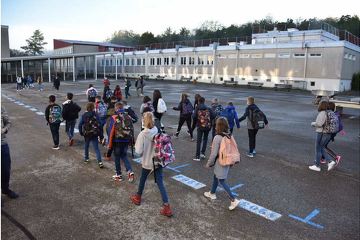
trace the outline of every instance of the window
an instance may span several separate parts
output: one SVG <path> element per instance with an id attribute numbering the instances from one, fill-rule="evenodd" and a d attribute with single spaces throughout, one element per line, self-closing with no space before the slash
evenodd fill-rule
<path id="1" fill-rule="evenodd" d="M 157 65 L 162 65 L 162 60 L 161 62 L 162 58 L 157 58 Z"/>
<path id="2" fill-rule="evenodd" d="M 313 81 L 311 81 L 310 84 L 310 86 L 315 86 L 315 82 Z"/>
<path id="3" fill-rule="evenodd" d="M 128 60 L 127 58 L 125 61 L 125 66 L 129 66 L 130 62 L 129 58 Z"/>
<path id="4" fill-rule="evenodd" d="M 262 54 L 251 54 L 251 58 L 262 58 Z"/>
<path id="5" fill-rule="evenodd" d="M 181 57 L 180 65 L 181 64 L 182 65 L 186 65 L 186 57 Z"/>
<path id="6" fill-rule="evenodd" d="M 241 78 L 242 82 L 243 81 L 247 80 L 245 78 Z"/>
<path id="7" fill-rule="evenodd" d="M 132 58 L 131 61 L 131 66 L 134 66 L 135 64 L 135 59 Z"/>
<path id="8" fill-rule="evenodd" d="M 305 58 L 305 54 L 303 53 L 294 53 L 293 56 L 295 58 Z"/>
<path id="9" fill-rule="evenodd" d="M 141 59 L 137 59 L 137 66 L 141 66 L 141 61 L 142 63 Z"/>
<path id="10" fill-rule="evenodd" d="M 194 65 L 194 57 L 189 57 L 189 65 Z"/>
<path id="11" fill-rule="evenodd" d="M 122 63 L 122 59 L 119 59 L 119 65 L 122 66 L 123 64 Z"/>
<path id="12" fill-rule="evenodd" d="M 109 60 L 107 58 L 106 63 L 106 64 L 104 65 L 109 66 Z"/>
<path id="13" fill-rule="evenodd" d="M 155 65 L 155 58 L 150 58 L 150 65 L 153 66 Z"/>
<path id="14" fill-rule="evenodd" d="M 223 77 L 220 77 L 220 81 L 223 81 Z"/>
<path id="15" fill-rule="evenodd" d="M 321 58 L 322 56 L 322 54 L 320 53 L 310 53 L 310 57 L 315 58 Z"/>
<path id="16" fill-rule="evenodd" d="M 169 65 L 169 58 L 167 57 L 165 58 L 164 59 L 164 65 Z"/>
<path id="17" fill-rule="evenodd" d="M 240 53 L 239 58 L 248 58 L 251 56 L 248 54 L 241 54 Z"/>
<path id="18" fill-rule="evenodd" d="M 271 79 L 266 79 L 266 82 L 271 82 Z"/>
<path id="19" fill-rule="evenodd" d="M 282 52 L 284 53 L 279 53 L 278 56 L 280 58 L 289 58 L 290 57 L 290 53 Z"/>
<path id="20" fill-rule="evenodd" d="M 258 79 L 256 78 L 254 78 L 253 81 L 258 81 Z"/>
<path id="21" fill-rule="evenodd" d="M 213 65 L 213 56 L 208 56 L 207 59 L 207 65 Z"/>
<path id="22" fill-rule="evenodd" d="M 265 53 L 264 56 L 264 58 L 275 58 L 276 56 L 276 54 L 274 53 Z"/>
<path id="23" fill-rule="evenodd" d="M 233 82 L 234 80 L 233 76 L 232 78 L 229 79 Z"/>
<path id="24" fill-rule="evenodd" d="M 173 57 L 171 59 L 171 64 L 175 65 L 176 61 L 176 59 L 177 58 Z"/>
<path id="25" fill-rule="evenodd" d="M 142 60 L 142 65 L 145 66 L 146 65 L 146 61 L 144 57 Z"/>

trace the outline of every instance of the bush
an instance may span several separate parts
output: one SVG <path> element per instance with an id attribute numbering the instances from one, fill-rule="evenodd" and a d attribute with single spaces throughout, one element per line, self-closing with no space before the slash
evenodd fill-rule
<path id="1" fill-rule="evenodd" d="M 356 73 L 354 73 L 352 79 L 351 85 L 351 89 L 356 91 L 360 91 L 360 72 Z"/>

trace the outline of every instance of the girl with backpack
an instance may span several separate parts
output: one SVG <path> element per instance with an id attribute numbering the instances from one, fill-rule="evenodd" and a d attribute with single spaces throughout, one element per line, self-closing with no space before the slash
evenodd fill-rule
<path id="1" fill-rule="evenodd" d="M 183 93 L 181 97 L 181 100 L 178 106 L 179 107 L 173 107 L 173 110 L 178 111 L 180 111 L 180 116 L 177 131 L 175 134 L 175 137 L 178 138 L 181 128 L 185 121 L 186 121 L 188 127 L 188 131 L 190 135 L 191 139 L 191 141 L 194 141 L 193 137 L 193 133 L 191 128 L 191 124 L 192 118 L 193 107 L 189 99 L 188 100 L 188 95 L 185 93 Z"/>
<path id="2" fill-rule="evenodd" d="M 172 217 L 172 212 L 169 203 L 167 193 L 165 187 L 163 183 L 163 170 L 161 166 L 155 165 L 153 161 L 154 153 L 154 142 L 153 140 L 156 134 L 158 134 L 158 130 L 154 123 L 153 114 L 150 112 L 145 112 L 143 118 L 144 116 L 144 122 L 145 130 L 141 131 L 137 138 L 135 145 L 135 152 L 141 156 L 142 156 L 142 171 L 137 193 L 130 197 L 131 201 L 136 205 L 141 205 L 141 199 L 145 184 L 147 178 L 151 172 L 154 172 L 155 179 L 161 194 L 163 205 L 159 213 L 168 217 Z"/>
<path id="3" fill-rule="evenodd" d="M 322 101 L 319 105 L 318 110 L 318 114 L 315 122 L 312 122 L 310 126 L 315 127 L 316 136 L 315 145 L 315 164 L 311 166 L 309 166 L 309 169 L 315 171 L 321 171 L 320 164 L 321 157 L 324 156 L 325 159 L 328 164 L 328 171 L 332 170 L 335 166 L 336 162 L 332 160 L 328 153 L 324 150 L 326 145 L 330 140 L 332 135 L 331 133 L 326 131 L 326 127 L 328 119 L 328 115 L 327 111 L 328 107 L 328 103 L 326 101 Z"/>
<path id="4" fill-rule="evenodd" d="M 121 101 L 122 100 L 122 96 L 121 89 L 119 85 L 116 85 L 114 92 L 113 96 L 114 95 L 116 97 L 117 101 Z"/>
<path id="5" fill-rule="evenodd" d="M 156 89 L 153 93 L 153 105 L 154 109 L 155 125 L 158 129 L 159 133 L 163 132 L 164 133 L 165 133 L 163 124 L 161 123 L 161 119 L 163 115 L 167 110 L 166 105 L 163 99 L 160 91 Z"/>
<path id="6" fill-rule="evenodd" d="M 230 167 L 230 165 L 224 166 L 220 165 L 219 157 L 220 153 L 220 145 L 223 137 L 231 136 L 231 133 L 229 133 L 229 126 L 227 120 L 223 117 L 219 117 L 216 121 L 216 135 L 213 140 L 212 144 L 211 153 L 208 161 L 206 165 L 207 169 L 214 166 L 214 174 L 212 186 L 211 190 L 209 192 L 205 192 L 204 195 L 207 198 L 214 200 L 216 199 L 216 190 L 219 183 L 222 185 L 225 191 L 228 195 L 231 201 L 229 208 L 230 211 L 236 208 L 240 201 L 234 197 L 229 187 L 225 182 L 227 178 Z"/>
<path id="7" fill-rule="evenodd" d="M 199 104 L 199 100 L 201 97 L 201 95 L 199 94 L 195 94 L 194 101 L 194 110 L 195 112 Z M 194 120 L 192 123 L 191 133 L 192 132 L 195 130 L 196 126 L 196 122 Z M 190 134 L 190 131 L 188 131 L 188 134 Z"/>

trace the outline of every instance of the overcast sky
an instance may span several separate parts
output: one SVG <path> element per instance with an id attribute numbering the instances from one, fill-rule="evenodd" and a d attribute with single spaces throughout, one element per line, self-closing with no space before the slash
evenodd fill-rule
<path id="1" fill-rule="evenodd" d="M 270 16 L 275 20 L 284 21 L 288 18 L 297 19 L 336 17 L 347 14 L 351 15 L 360 14 L 360 5 L 358 0 L 345 0 L 341 1 L 317 0 L 280 1 L 270 0 L 245 1 L 237 0 L 127 0 L 1 0 L 1 25 L 9 25 L 10 48 L 18 49 L 26 43 L 25 39 L 29 38 L 37 28 L 44 33 L 45 39 L 48 44 L 44 48 L 53 49 L 53 38 L 89 41 L 102 41 L 111 36 L 114 31 L 121 30 L 132 30 L 137 33 L 142 33 L 149 30 L 156 35 L 162 33 L 168 26 L 177 31 L 182 27 L 193 29 L 198 27 L 206 20 L 217 21 L 226 26 L 233 24 L 242 24 L 250 21 L 257 20 Z"/>

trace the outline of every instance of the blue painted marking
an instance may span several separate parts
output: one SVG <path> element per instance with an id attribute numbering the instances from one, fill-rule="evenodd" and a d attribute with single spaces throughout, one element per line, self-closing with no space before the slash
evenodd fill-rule
<path id="1" fill-rule="evenodd" d="M 307 224 L 308 224 L 315 227 L 320 229 L 324 229 L 324 226 L 323 226 L 319 224 L 317 224 L 311 221 L 309 221 L 321 212 L 317 209 L 316 209 L 312 211 L 309 215 L 304 218 L 300 218 L 300 217 L 290 214 L 288 216 L 294 219 L 304 223 Z"/>
<path id="2" fill-rule="evenodd" d="M 241 199 L 239 204 L 238 207 L 240 207 L 246 210 L 263 217 L 269 220 L 274 221 L 280 218 L 282 215 L 278 213 L 274 212 L 263 207 L 248 201 L 244 199 Z"/>
<path id="3" fill-rule="evenodd" d="M 167 166 L 166 168 L 175 172 L 179 173 L 182 172 L 176 169 L 181 168 L 189 165 L 191 164 L 184 164 L 182 165 L 173 167 Z"/>
<path id="4" fill-rule="evenodd" d="M 177 173 L 181 173 L 181 171 L 177 170 L 174 168 L 167 166 L 166 165 L 166 169 L 172 170 L 173 171 Z"/>
<path id="5" fill-rule="evenodd" d="M 16 103 L 20 106 L 24 106 L 25 104 L 20 102 Z"/>
<path id="6" fill-rule="evenodd" d="M 135 158 L 132 160 L 138 163 L 141 164 L 142 162 L 141 158 Z"/>
<path id="7" fill-rule="evenodd" d="M 175 180 L 180 182 L 197 190 L 198 189 L 205 187 L 206 185 L 195 180 L 181 174 L 171 177 Z"/>
<path id="8" fill-rule="evenodd" d="M 230 187 L 230 191 L 231 190 L 233 195 L 235 196 L 239 196 L 238 195 L 237 193 L 232 191 L 233 190 L 234 190 L 243 186 L 245 184 L 240 184 L 236 185 L 232 187 Z M 218 187 L 219 192 L 220 191 L 224 191 L 225 190 L 221 187 Z"/>
<path id="9" fill-rule="evenodd" d="M 33 108 L 31 106 L 27 105 L 23 106 L 26 108 Z"/>
<path id="10" fill-rule="evenodd" d="M 237 185 L 236 185 L 230 188 L 230 190 L 234 190 L 243 186 L 245 184 L 239 184 Z"/>
<path id="11" fill-rule="evenodd" d="M 189 165 L 191 164 L 185 164 L 178 166 L 172 168 L 175 169 L 176 169 L 184 167 Z"/>

